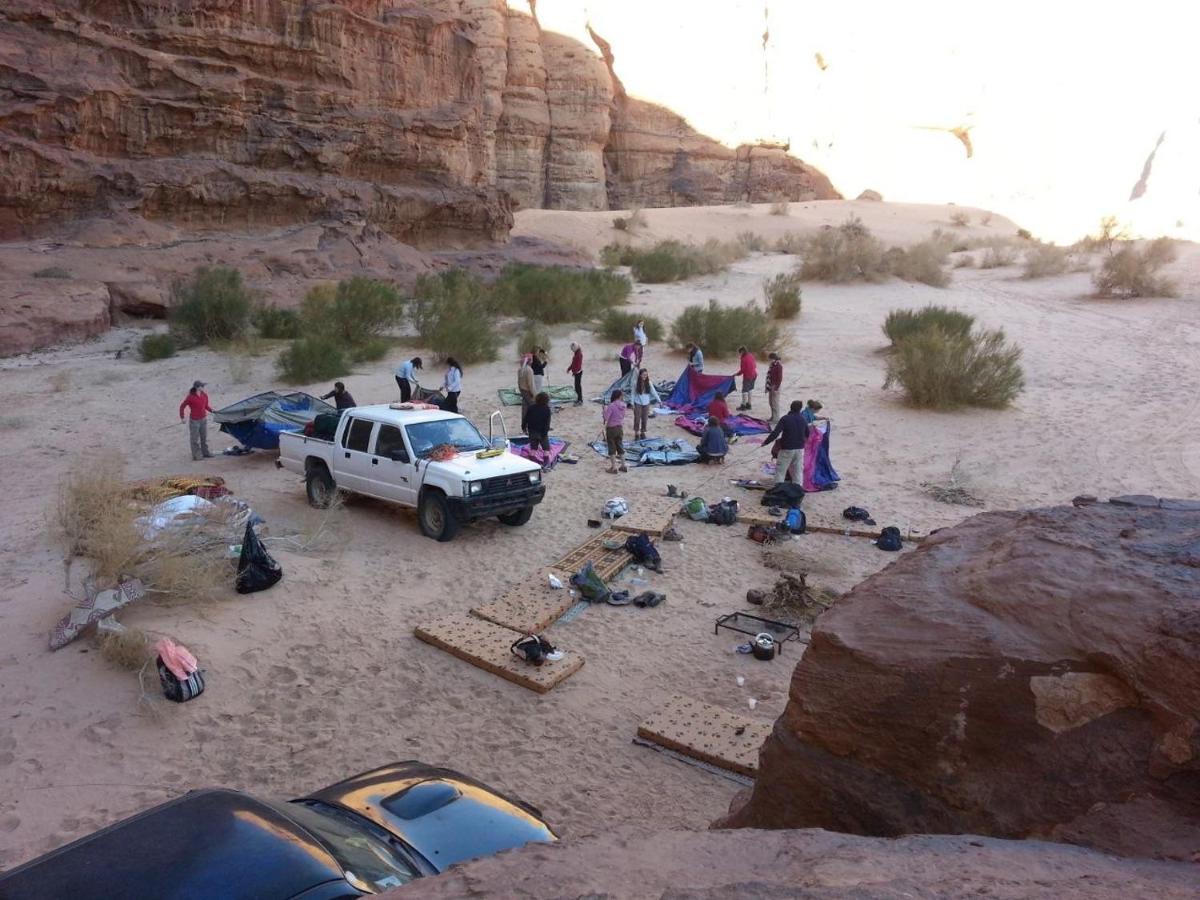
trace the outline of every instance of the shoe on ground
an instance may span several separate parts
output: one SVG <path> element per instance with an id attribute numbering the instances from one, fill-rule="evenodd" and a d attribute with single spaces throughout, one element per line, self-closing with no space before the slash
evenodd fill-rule
<path id="1" fill-rule="evenodd" d="M 628 471 L 628 469 L 626 465 L 622 463 L 619 467 L 619 471 L 623 473 L 629 472 Z"/>

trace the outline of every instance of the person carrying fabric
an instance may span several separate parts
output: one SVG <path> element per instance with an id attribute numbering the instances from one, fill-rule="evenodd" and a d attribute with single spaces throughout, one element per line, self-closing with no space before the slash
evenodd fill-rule
<path id="1" fill-rule="evenodd" d="M 521 433 L 527 433 L 527 415 L 536 395 L 533 369 L 531 356 L 526 356 L 522 358 L 518 373 L 517 386 L 521 403 Z"/>
<path id="2" fill-rule="evenodd" d="M 810 428 L 802 415 L 803 405 L 801 401 L 793 401 L 790 405 L 789 413 L 781 417 L 776 425 L 764 440 L 764 445 L 770 444 L 778 438 L 781 439 L 774 482 L 779 483 L 785 480 L 794 481 L 797 479 L 787 477 L 794 465 L 798 476 L 802 477 L 803 465 L 803 452 Z"/>
<path id="3" fill-rule="evenodd" d="M 629 343 L 624 346 L 620 352 L 618 359 L 622 376 L 626 375 L 632 370 L 637 353 L 637 345 L 633 343 Z"/>
<path id="4" fill-rule="evenodd" d="M 574 383 L 574 387 L 576 395 L 575 406 L 581 406 L 583 402 L 582 380 L 583 368 L 583 353 L 581 348 L 577 342 L 571 342 L 570 347 L 572 354 L 572 359 L 566 371 L 573 376 Z"/>
<path id="5" fill-rule="evenodd" d="M 458 413 L 458 401 L 462 388 L 462 368 L 455 358 L 449 356 L 446 360 L 447 368 L 444 377 L 443 386 L 446 392 L 446 398 L 442 408 L 447 411 Z"/>
<path id="6" fill-rule="evenodd" d="M 823 409 L 823 405 L 820 401 L 813 399 L 809 399 L 802 413 L 804 418 L 807 423 L 811 424 L 817 421 L 828 421 L 828 417 L 817 415 Z"/>
<path id="7" fill-rule="evenodd" d="M 704 359 L 702 351 L 695 343 L 689 342 L 685 348 L 687 353 L 688 363 L 692 370 L 697 374 L 702 374 L 704 367 Z"/>
<path id="8" fill-rule="evenodd" d="M 546 350 L 540 347 L 535 347 L 531 354 L 530 365 L 533 373 L 534 387 L 534 391 L 535 395 L 542 392 L 544 384 L 544 379 L 548 358 Z"/>
<path id="9" fill-rule="evenodd" d="M 623 392 L 619 389 L 613 391 L 609 403 L 603 407 L 602 412 L 606 446 L 609 458 L 609 465 L 608 472 L 613 475 L 618 471 L 616 464 L 619 459 L 619 472 L 628 472 L 625 460 L 623 445 L 623 423 L 626 412 L 626 405 L 623 398 Z"/>
<path id="10" fill-rule="evenodd" d="M 635 361 L 637 366 L 641 368 L 645 348 L 649 342 L 645 328 L 644 320 L 640 319 L 633 325 L 633 341 L 636 347 L 636 356 Z"/>
<path id="11" fill-rule="evenodd" d="M 538 392 L 528 412 L 526 422 L 529 438 L 529 450 L 539 450 L 548 453 L 550 449 L 549 434 L 551 426 L 552 412 L 549 395 L 545 392 Z"/>
<path id="12" fill-rule="evenodd" d="M 352 395 L 346 390 L 344 382 L 335 382 L 333 390 L 320 397 L 321 400 L 334 399 L 336 408 L 339 411 L 357 406 Z"/>
<path id="13" fill-rule="evenodd" d="M 631 398 L 633 408 L 634 434 L 634 440 L 646 438 L 647 423 L 651 406 L 661 406 L 661 398 L 650 379 L 646 368 L 640 368 L 635 383 Z"/>
<path id="14" fill-rule="evenodd" d="M 770 361 L 766 378 L 766 390 L 770 411 L 770 421 L 773 426 L 779 419 L 779 402 L 783 376 L 783 368 L 781 360 L 777 353 L 772 352 L 768 356 Z"/>
<path id="15" fill-rule="evenodd" d="M 180 405 L 179 412 L 181 423 L 185 418 L 185 409 L 188 415 L 189 442 L 193 460 L 197 461 L 204 458 L 211 458 L 215 455 L 210 452 L 207 441 L 207 414 L 215 411 L 211 408 L 208 395 L 202 389 L 207 385 L 202 381 L 196 380 Z"/>
<path id="16" fill-rule="evenodd" d="M 714 461 L 722 461 L 728 451 L 728 443 L 720 422 L 715 416 L 710 416 L 697 446 L 700 462 L 706 463 Z"/>
<path id="17" fill-rule="evenodd" d="M 415 376 L 415 372 L 422 369 L 422 360 L 419 356 L 401 363 L 394 372 L 394 376 L 401 395 L 401 402 L 410 402 L 412 398 L 412 391 L 414 386 L 420 386 Z"/>
<path id="18" fill-rule="evenodd" d="M 740 360 L 740 367 L 735 376 L 741 376 L 742 380 L 741 390 L 742 396 L 742 403 L 737 407 L 739 411 L 752 409 L 752 393 L 755 387 L 757 379 L 757 364 L 755 356 L 744 346 L 738 348 Z"/>

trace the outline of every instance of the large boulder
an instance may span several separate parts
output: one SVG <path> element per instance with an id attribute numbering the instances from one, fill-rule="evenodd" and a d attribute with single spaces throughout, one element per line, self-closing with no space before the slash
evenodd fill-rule
<path id="1" fill-rule="evenodd" d="M 1078 843 L 1116 853 L 1200 861 L 1200 511 L 1186 503 L 1139 496 L 1113 503 L 982 514 L 927 539 L 921 547 L 859 585 L 818 621 L 810 646 L 794 672 L 788 705 L 761 753 L 760 778 L 720 825 L 780 828 L 817 827 L 868 835 L 969 832 L 1007 837 L 1041 837 Z"/>
<path id="2" fill-rule="evenodd" d="M 43 347 L 80 341 L 106 332 L 111 327 L 109 289 L 101 282 L 43 277 L 0 280 L 0 357 L 26 352 Z"/>

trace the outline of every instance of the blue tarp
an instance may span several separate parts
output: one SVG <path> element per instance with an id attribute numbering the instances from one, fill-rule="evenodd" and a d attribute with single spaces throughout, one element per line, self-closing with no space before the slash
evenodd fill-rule
<path id="1" fill-rule="evenodd" d="M 830 458 L 830 436 L 832 429 L 832 422 L 827 422 L 825 431 L 820 443 L 814 464 L 811 477 L 812 487 L 806 484 L 804 489 L 809 490 L 813 488 L 821 491 L 835 489 L 840 481 L 840 476 L 832 466 Z"/>
<path id="2" fill-rule="evenodd" d="M 728 396 L 734 393 L 735 381 L 733 376 L 720 376 L 695 373 L 690 366 L 685 366 L 669 397 L 665 398 L 665 405 L 681 411 L 706 410 L 716 393 L 720 392 Z"/>
<path id="3" fill-rule="evenodd" d="M 334 407 L 311 395 L 301 392 L 281 393 L 269 391 L 245 399 L 216 411 L 212 416 L 222 431 L 232 436 L 244 446 L 257 449 L 279 449 L 279 433 L 300 431 L 319 414 L 337 412 Z"/>
<path id="4" fill-rule="evenodd" d="M 697 462 L 700 454 L 691 443 L 683 440 L 670 440 L 662 438 L 647 438 L 623 443 L 626 461 L 631 465 L 676 465 Z M 604 442 L 597 441 L 590 444 L 591 448 L 604 457 L 608 456 L 607 448 Z"/>

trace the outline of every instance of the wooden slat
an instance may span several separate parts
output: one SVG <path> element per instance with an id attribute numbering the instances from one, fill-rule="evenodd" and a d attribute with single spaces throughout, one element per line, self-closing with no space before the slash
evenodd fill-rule
<path id="1" fill-rule="evenodd" d="M 715 766 L 753 777 L 757 775 L 759 750 L 771 732 L 772 723 L 749 717 L 681 695 L 673 695 L 664 706 L 654 713 L 637 728 L 639 737 Z"/>
<path id="2" fill-rule="evenodd" d="M 475 616 L 524 633 L 539 633 L 563 615 L 577 601 L 566 588 L 571 573 L 551 568 L 543 569 L 512 587 L 493 601 L 481 605 L 470 610 Z M 554 574 L 565 586 L 561 589 L 549 588 L 548 574 Z"/>
<path id="3" fill-rule="evenodd" d="M 630 500 L 630 512 L 613 523 L 612 529 L 625 532 L 644 533 L 659 537 L 669 528 L 675 517 L 680 511 L 682 501 L 678 497 L 660 496 L 652 496 Z"/>
<path id="4" fill-rule="evenodd" d="M 811 532 L 847 536 L 860 538 L 877 539 L 880 531 L 865 530 L 860 528 L 831 525 L 825 525 L 814 523 L 809 519 L 806 523 L 806 531 Z M 771 517 L 766 512 L 753 511 L 738 514 L 736 521 L 741 524 L 770 526 L 778 523 L 783 517 Z M 903 541 L 915 543 L 924 541 L 925 535 L 911 534 L 902 536 Z"/>
<path id="5" fill-rule="evenodd" d="M 511 644 L 520 636 L 518 632 L 467 614 L 463 613 L 444 617 L 416 627 L 414 631 L 417 638 L 449 653 L 464 661 L 516 684 L 539 693 L 546 693 L 580 669 L 585 659 L 578 653 L 567 651 L 563 659 L 534 666 L 519 659 L 510 652 Z"/>
<path id="6" fill-rule="evenodd" d="M 608 581 L 615 577 L 624 568 L 632 562 L 632 556 L 624 548 L 611 550 L 603 546 L 603 541 L 613 536 L 609 531 L 602 531 L 592 538 L 575 548 L 553 564 L 552 568 L 574 574 L 581 570 L 587 562 L 592 562 L 594 569 L 603 580 Z"/>

